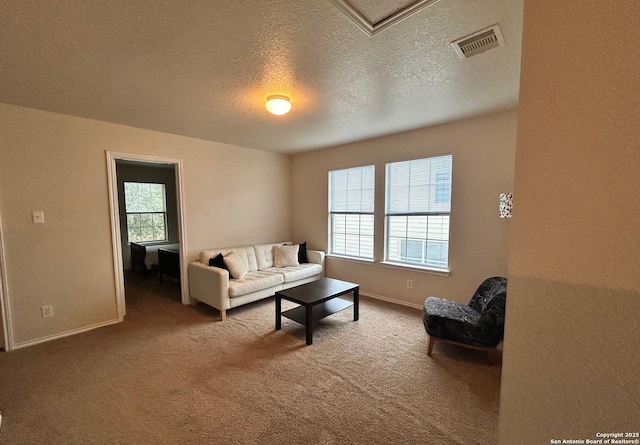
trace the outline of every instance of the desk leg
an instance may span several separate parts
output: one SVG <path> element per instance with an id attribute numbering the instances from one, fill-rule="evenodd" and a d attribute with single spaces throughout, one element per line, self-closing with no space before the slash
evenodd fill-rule
<path id="1" fill-rule="evenodd" d="M 281 298 L 280 296 L 276 294 L 275 297 L 276 306 L 275 317 L 276 317 L 275 322 L 275 329 L 280 331 L 281 327 Z"/>
<path id="2" fill-rule="evenodd" d="M 305 320 L 306 334 L 306 343 L 307 345 L 311 345 L 313 341 L 312 338 L 312 306 L 308 304 L 305 308 L 306 315 Z"/>
<path id="3" fill-rule="evenodd" d="M 359 319 L 359 287 L 358 287 L 353 291 L 354 311 L 354 321 L 358 321 Z"/>

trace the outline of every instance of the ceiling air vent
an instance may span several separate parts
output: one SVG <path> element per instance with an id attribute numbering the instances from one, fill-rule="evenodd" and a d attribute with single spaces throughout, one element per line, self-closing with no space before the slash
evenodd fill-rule
<path id="1" fill-rule="evenodd" d="M 481 53 L 493 48 L 505 45 L 504 39 L 501 32 L 499 25 L 496 24 L 488 28 L 481 30 L 457 40 L 452 43 L 453 48 L 461 59 L 466 59 L 470 57 Z"/>

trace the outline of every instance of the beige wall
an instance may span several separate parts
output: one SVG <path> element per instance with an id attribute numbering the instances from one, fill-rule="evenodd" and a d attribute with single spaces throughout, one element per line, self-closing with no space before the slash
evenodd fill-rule
<path id="1" fill-rule="evenodd" d="M 107 182 L 106 150 L 153 155 L 182 159 L 184 166 L 187 248 L 191 260 L 203 249 L 219 246 L 271 242 L 290 238 L 290 158 L 286 156 L 47 112 L 0 103 L 0 208 L 5 246 L 9 299 L 15 344 L 21 344 L 117 319 Z M 32 210 L 44 210 L 46 224 L 31 224 Z M 54 318 L 41 319 L 40 306 L 54 305 Z"/>
<path id="2" fill-rule="evenodd" d="M 360 283 L 363 292 L 420 306 L 430 294 L 466 302 L 483 279 L 495 275 L 505 276 L 507 272 L 507 243 L 510 220 L 501 220 L 498 215 L 499 193 L 512 190 L 517 113 L 513 110 L 457 122 L 326 149 L 295 155 L 292 161 L 292 223 L 294 240 L 298 242 L 307 241 L 310 248 L 328 251 L 328 172 L 335 169 L 374 164 L 376 168 L 375 264 L 366 264 L 332 258 L 327 259 L 327 276 Z M 385 266 L 378 263 L 383 259 L 384 221 L 384 171 L 386 162 L 425 157 L 448 153 L 453 154 L 452 197 L 450 261 L 451 275 L 447 277 Z M 409 279 L 413 281 L 413 289 L 407 289 L 405 283 Z"/>
<path id="3" fill-rule="evenodd" d="M 502 384 L 499 444 L 549 444 L 551 439 L 595 439 L 598 432 L 638 432 L 640 428 L 640 354 L 640 92 L 640 3 L 635 0 L 624 0 L 611 5 L 605 2 L 525 1 L 524 34 L 514 194 L 514 214 L 510 244 L 509 282 Z"/>

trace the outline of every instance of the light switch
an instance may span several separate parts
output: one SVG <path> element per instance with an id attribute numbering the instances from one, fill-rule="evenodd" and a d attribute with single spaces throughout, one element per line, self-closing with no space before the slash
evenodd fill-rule
<path id="1" fill-rule="evenodd" d="M 33 219 L 33 223 L 42 224 L 45 222 L 44 219 L 44 212 L 42 211 L 33 211 L 32 213 Z"/>

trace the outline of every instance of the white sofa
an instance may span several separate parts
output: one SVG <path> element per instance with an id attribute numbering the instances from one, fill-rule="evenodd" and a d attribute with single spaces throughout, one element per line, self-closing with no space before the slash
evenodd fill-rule
<path id="1" fill-rule="evenodd" d="M 205 250 L 200 253 L 199 261 L 188 263 L 190 298 L 205 303 L 219 310 L 221 321 L 226 319 L 226 310 L 272 296 L 278 291 L 317 280 L 324 276 L 324 261 L 325 253 L 321 251 L 307 250 L 307 258 L 310 263 L 303 263 L 297 266 L 280 267 L 274 267 L 274 247 L 293 243 L 289 242 L 275 243 L 249 246 L 220 248 Z M 225 256 L 233 251 L 237 252 L 247 267 L 249 271 L 242 279 L 229 279 L 229 271 L 209 265 L 209 260 L 221 253 Z"/>

